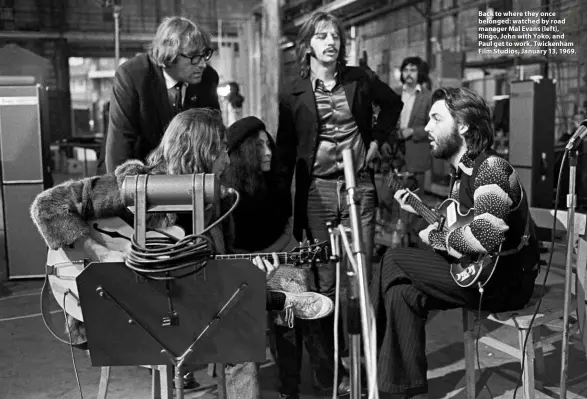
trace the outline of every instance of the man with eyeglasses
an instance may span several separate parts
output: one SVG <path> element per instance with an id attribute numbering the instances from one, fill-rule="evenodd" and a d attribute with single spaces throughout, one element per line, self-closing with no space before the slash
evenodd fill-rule
<path id="1" fill-rule="evenodd" d="M 144 161 L 146 157 L 159 143 L 167 125 L 177 113 L 190 108 L 207 108 L 220 109 L 217 93 L 219 78 L 218 73 L 206 63 L 212 56 L 211 41 L 209 35 L 189 19 L 178 16 L 165 18 L 159 26 L 147 53 L 141 53 L 117 68 L 113 84 L 107 137 L 100 155 L 99 173 L 113 172 L 117 166 L 129 159 L 137 159 Z"/>

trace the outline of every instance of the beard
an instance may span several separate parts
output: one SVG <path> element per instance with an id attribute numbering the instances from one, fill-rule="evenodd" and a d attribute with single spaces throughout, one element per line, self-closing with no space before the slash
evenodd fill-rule
<path id="1" fill-rule="evenodd" d="M 463 137 L 459 133 L 456 123 L 450 134 L 447 136 L 442 137 L 436 140 L 436 147 L 431 149 L 431 153 L 435 158 L 444 159 L 448 159 L 457 153 L 461 147 L 463 143 Z"/>

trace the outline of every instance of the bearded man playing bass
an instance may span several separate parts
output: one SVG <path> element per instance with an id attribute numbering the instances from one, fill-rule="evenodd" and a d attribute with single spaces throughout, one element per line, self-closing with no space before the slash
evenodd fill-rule
<path id="1" fill-rule="evenodd" d="M 492 151 L 493 133 L 489 108 L 485 100 L 473 91 L 465 88 L 440 88 L 433 93 L 429 121 L 425 128 L 429 135 L 432 156 L 448 160 L 451 168 L 451 184 L 446 215 L 442 218 L 423 205 L 416 195 L 406 190 L 398 190 L 394 196 L 404 210 L 422 215 L 431 225 L 418 234 L 431 249 L 407 248 L 388 250 L 374 273 L 370 291 L 377 316 L 379 353 L 378 364 L 379 387 L 382 397 L 428 398 L 425 324 L 430 311 L 458 308 L 481 309 L 493 312 L 509 311 L 523 307 L 530 300 L 539 268 L 539 250 L 525 192 L 513 167 Z M 469 215 L 469 221 L 460 222 L 462 215 Z"/>

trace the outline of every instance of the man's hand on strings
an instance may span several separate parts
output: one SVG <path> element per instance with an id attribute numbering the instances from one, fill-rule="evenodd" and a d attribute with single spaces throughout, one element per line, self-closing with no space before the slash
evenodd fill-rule
<path id="1" fill-rule="evenodd" d="M 400 189 L 393 195 L 396 200 L 400 205 L 401 209 L 414 214 L 418 214 L 417 213 L 411 205 L 405 203 L 410 195 L 414 196 L 416 198 L 421 201 L 421 199 L 413 192 L 407 189 Z"/>
<path id="2" fill-rule="evenodd" d="M 276 253 L 272 253 L 273 263 L 266 259 L 264 259 L 259 256 L 255 257 L 252 261 L 258 268 L 266 273 L 266 279 L 267 281 L 271 279 L 277 270 L 279 266 L 279 260 Z"/>

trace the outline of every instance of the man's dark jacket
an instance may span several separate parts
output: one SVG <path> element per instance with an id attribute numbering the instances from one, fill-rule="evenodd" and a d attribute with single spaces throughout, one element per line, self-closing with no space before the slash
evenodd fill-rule
<path id="1" fill-rule="evenodd" d="M 107 136 L 100 155 L 99 173 L 113 172 L 116 167 L 129 159 L 137 159 L 144 161 L 147 156 L 160 142 L 166 128 L 174 115 L 169 99 L 162 69 L 155 64 L 146 52 L 134 57 L 117 68 L 113 84 L 109 115 L 109 124 Z M 192 108 L 220 108 L 217 93 L 219 77 L 216 71 L 208 65 L 203 72 L 202 81 L 195 85 L 188 85 L 182 110 Z"/>
<path id="2" fill-rule="evenodd" d="M 284 164 L 290 183 L 295 169 L 296 183 L 294 213 L 294 231 L 297 235 L 303 229 L 307 227 L 307 195 L 311 180 L 311 171 L 315 156 L 319 131 L 319 117 L 310 77 L 297 79 L 288 91 L 284 93 L 280 102 L 280 110 L 277 143 L 279 155 Z M 340 67 L 338 76 L 339 82 L 343 85 L 348 103 L 367 151 L 372 140 L 376 140 L 381 148 L 382 143 L 387 141 L 390 133 L 397 124 L 403 105 L 401 98 L 386 84 L 380 81 L 373 72 L 357 67 Z M 378 104 L 381 109 L 376 122 L 373 126 L 373 103 Z"/>

